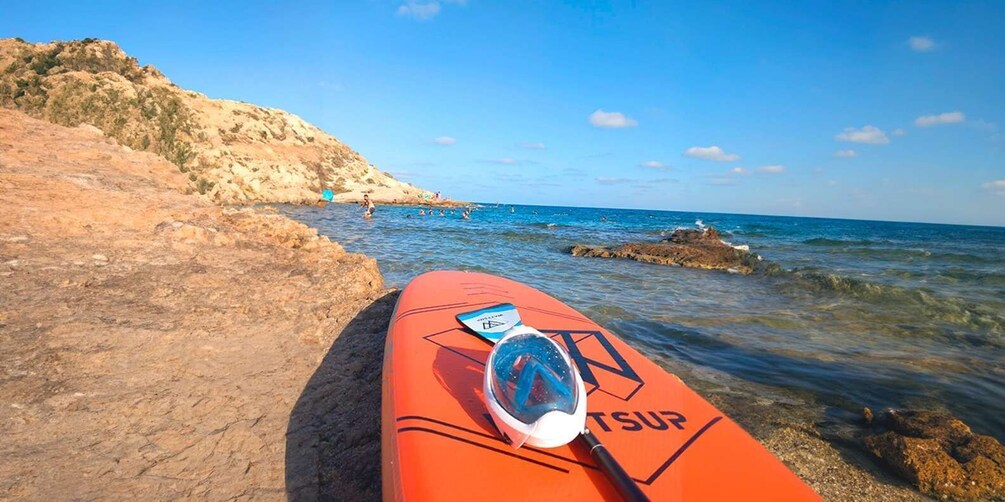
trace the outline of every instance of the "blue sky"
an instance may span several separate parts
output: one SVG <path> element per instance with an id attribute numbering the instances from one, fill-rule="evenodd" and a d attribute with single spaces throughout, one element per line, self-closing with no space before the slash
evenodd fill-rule
<path id="1" fill-rule="evenodd" d="M 291 111 L 324 128 L 400 179 L 465 200 L 1005 225 L 1005 2 L 699 2 L 565 2 L 462 0 L 344 0 L 286 5 L 274 2 L 175 2 L 163 5 L 105 2 L 49 2 L 44 10 L 23 1 L 4 6 L 0 36 L 19 36 L 32 41 L 94 37 L 114 40 L 144 64 L 153 64 L 181 86 L 219 98 L 236 99 Z"/>

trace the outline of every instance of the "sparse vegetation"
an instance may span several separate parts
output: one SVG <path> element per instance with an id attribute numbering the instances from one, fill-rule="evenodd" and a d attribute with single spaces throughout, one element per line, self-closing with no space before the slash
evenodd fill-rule
<path id="1" fill-rule="evenodd" d="M 209 191 L 215 186 L 215 182 L 211 182 L 204 178 L 199 178 L 196 184 L 196 189 L 200 194 L 204 194 Z"/>
<path id="2" fill-rule="evenodd" d="M 156 153 L 178 166 L 200 193 L 209 193 L 214 189 L 215 165 L 249 155 L 235 153 L 226 146 L 257 142 L 264 143 L 290 141 L 304 148 L 317 148 L 318 161 L 298 161 L 315 175 L 319 186 L 343 192 L 348 191 L 347 184 L 369 176 L 366 169 L 358 169 L 360 156 L 343 145 L 326 143 L 315 129 L 302 130 L 282 112 L 249 106 L 229 110 L 233 121 L 230 126 L 203 120 L 207 116 L 197 115 L 189 98 L 203 100 L 203 96 L 179 89 L 168 81 L 153 67 L 140 67 L 136 59 L 128 56 L 112 43 L 90 38 L 84 40 L 43 44 L 6 44 L 0 58 L 11 62 L 0 70 L 0 106 L 17 109 L 35 117 L 66 126 L 93 125 L 118 142 L 135 150 Z M 262 171 L 266 180 L 271 171 L 282 169 L 277 165 L 265 165 L 252 156 L 247 164 L 253 172 Z M 215 136 L 207 135 L 215 128 L 223 145 L 221 151 L 205 151 L 220 147 Z M 366 183 L 377 186 L 377 181 L 370 175 Z M 231 193 L 235 190 L 228 185 L 224 192 Z M 331 179 L 341 173 L 341 177 L 331 184 Z M 246 192 L 249 187 L 238 184 Z M 312 184 L 315 176 L 308 175 Z"/>

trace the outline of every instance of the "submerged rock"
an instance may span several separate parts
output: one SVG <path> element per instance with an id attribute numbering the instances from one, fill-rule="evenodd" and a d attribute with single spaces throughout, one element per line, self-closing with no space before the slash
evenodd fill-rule
<path id="1" fill-rule="evenodd" d="M 938 498 L 960 500 L 1005 500 L 1005 448 L 994 438 L 973 433 L 965 423 L 946 413 L 908 410 L 898 411 L 891 410 L 884 415 L 881 426 L 888 430 L 865 437 L 865 445 L 869 451 L 924 493 Z"/>
<path id="2" fill-rule="evenodd" d="M 572 246 L 568 251 L 575 256 L 610 258 L 625 258 L 643 262 L 705 269 L 722 270 L 746 274 L 753 272 L 757 267 L 759 260 L 757 256 L 745 250 L 735 248 L 722 241 L 714 228 L 710 227 L 705 230 L 689 229 L 679 229 L 674 231 L 672 235 L 658 243 L 630 243 L 612 247 L 579 245 Z"/>

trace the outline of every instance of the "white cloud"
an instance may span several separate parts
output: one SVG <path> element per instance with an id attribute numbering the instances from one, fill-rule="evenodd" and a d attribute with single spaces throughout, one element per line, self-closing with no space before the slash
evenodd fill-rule
<path id="1" fill-rule="evenodd" d="M 729 174 L 734 175 L 746 175 L 750 174 L 750 171 L 742 167 L 735 167 L 728 171 Z"/>
<path id="2" fill-rule="evenodd" d="M 626 178 L 608 177 L 604 176 L 600 176 L 595 179 L 597 183 L 605 185 L 610 185 L 621 184 L 625 183 L 632 182 L 632 180 Z"/>
<path id="3" fill-rule="evenodd" d="M 844 149 L 842 150 L 838 150 L 834 152 L 833 156 L 839 158 L 853 158 L 857 156 L 857 152 L 852 149 Z"/>
<path id="4" fill-rule="evenodd" d="M 931 52 L 936 48 L 936 44 L 934 40 L 927 36 L 913 36 L 908 39 L 907 43 L 912 50 L 916 52 Z"/>
<path id="5" fill-rule="evenodd" d="M 845 128 L 843 132 L 836 135 L 835 139 L 841 141 L 858 143 L 877 144 L 886 144 L 891 141 L 882 130 L 870 125 L 866 125 L 860 129 L 856 129 L 852 127 Z"/>
<path id="6" fill-rule="evenodd" d="M 398 16 L 411 17 L 418 20 L 429 20 L 436 16 L 441 10 L 439 2 L 435 1 L 424 3 L 413 1 L 409 1 L 404 4 L 399 6 L 396 12 Z"/>
<path id="7" fill-rule="evenodd" d="M 933 115 L 920 116 L 914 122 L 917 127 L 928 127 L 938 125 L 957 123 L 965 122 L 965 115 L 961 112 L 955 111 L 953 112 L 949 112 Z"/>
<path id="8" fill-rule="evenodd" d="M 985 190 L 995 195 L 1001 196 L 1005 197 L 1005 179 L 1000 179 L 998 180 L 993 180 L 982 184 L 981 187 Z"/>
<path id="9" fill-rule="evenodd" d="M 762 173 L 773 174 L 780 174 L 786 171 L 785 167 L 781 165 L 769 165 L 763 166 L 757 170 Z"/>
<path id="10" fill-rule="evenodd" d="M 669 167 L 669 165 L 659 161 L 651 160 L 643 162 L 638 166 L 657 169 L 662 168 Z"/>
<path id="11" fill-rule="evenodd" d="M 546 149 L 545 143 L 537 142 L 535 143 L 522 143 L 519 145 L 521 148 L 535 150 L 542 150 Z"/>
<path id="12" fill-rule="evenodd" d="M 624 128 L 637 126 L 637 121 L 619 112 L 606 112 L 602 109 L 598 109 L 590 115 L 588 119 L 589 123 L 596 127 L 607 128 Z"/>
<path id="13" fill-rule="evenodd" d="M 900 128 L 899 128 L 892 130 L 890 134 L 893 136 L 903 136 L 906 134 L 904 129 Z"/>
<path id="14" fill-rule="evenodd" d="M 507 158 L 502 158 L 488 161 L 489 162 L 502 165 L 517 165 L 521 162 L 513 158 L 505 157 Z"/>
<path id="15" fill-rule="evenodd" d="M 713 145 L 708 147 L 689 147 L 684 153 L 685 156 L 707 160 L 723 162 L 729 162 L 739 160 L 740 156 L 736 154 L 728 154 L 725 152 L 718 146 Z"/>
<path id="16" fill-rule="evenodd" d="M 452 145 L 456 143 L 456 139 L 454 137 L 444 136 L 433 139 L 433 142 L 437 144 L 447 146 Z"/>

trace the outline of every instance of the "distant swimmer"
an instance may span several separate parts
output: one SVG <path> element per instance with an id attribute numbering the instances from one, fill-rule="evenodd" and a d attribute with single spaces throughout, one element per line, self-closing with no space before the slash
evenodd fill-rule
<path id="1" fill-rule="evenodd" d="M 513 213 L 515 213 L 515 207 L 513 206 L 510 207 L 510 212 Z"/>
<path id="2" fill-rule="evenodd" d="M 462 219 L 470 219 L 470 210 L 466 210 L 461 214 Z"/>
<path id="3" fill-rule="evenodd" d="M 600 220 L 602 222 L 606 222 L 608 221 L 606 217 L 604 216 L 602 216 Z"/>
<path id="4" fill-rule="evenodd" d="M 439 209 L 439 216 L 445 216 L 445 211 L 441 209 L 440 211 Z"/>
<path id="5" fill-rule="evenodd" d="M 420 216 L 425 216 L 425 212 L 424 210 L 420 208 L 419 215 Z"/>
<path id="6" fill-rule="evenodd" d="M 363 216 L 367 218 L 371 218 L 375 210 L 375 204 L 372 202 L 367 194 L 364 194 L 364 198 L 360 205 L 361 207 L 365 207 L 366 209 Z"/>

